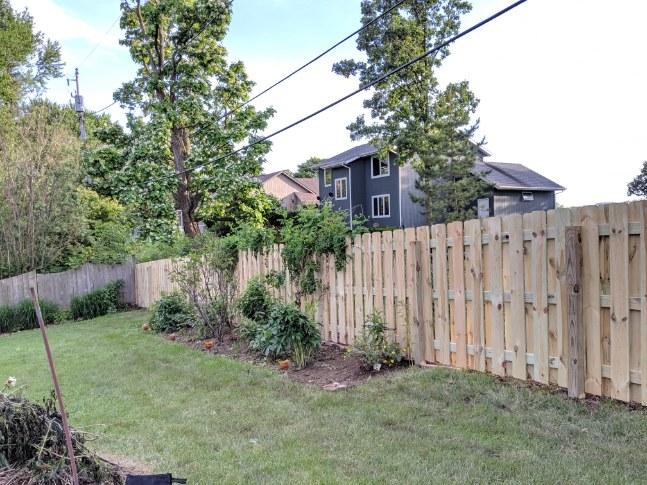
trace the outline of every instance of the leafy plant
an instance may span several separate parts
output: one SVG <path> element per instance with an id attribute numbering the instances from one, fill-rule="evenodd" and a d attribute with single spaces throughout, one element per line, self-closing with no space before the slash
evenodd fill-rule
<path id="1" fill-rule="evenodd" d="M 234 327 L 236 308 L 236 276 L 235 272 L 238 260 L 238 245 L 235 237 L 215 237 L 210 235 L 198 238 L 195 250 L 186 257 L 175 262 L 171 277 L 178 286 L 180 292 L 188 302 L 204 337 L 214 337 L 221 341 L 226 330 Z"/>
<path id="2" fill-rule="evenodd" d="M 291 357 L 297 367 L 301 368 L 311 361 L 316 351 L 321 346 L 321 337 L 317 324 L 303 313 L 293 304 L 275 302 L 272 306 L 266 322 L 256 322 L 259 326 L 248 325 L 245 331 L 247 335 L 252 337 L 250 344 L 251 348 L 263 353 L 265 356 L 274 358 L 285 356 Z"/>
<path id="3" fill-rule="evenodd" d="M 183 295 L 176 292 L 162 296 L 159 301 L 155 303 L 152 310 L 153 312 L 149 323 L 153 331 L 158 332 L 174 332 L 183 328 L 191 325 L 194 317 Z"/>
<path id="4" fill-rule="evenodd" d="M 240 297 L 238 301 L 238 306 L 243 316 L 248 319 L 259 322 L 265 322 L 269 316 L 270 311 L 273 303 L 273 300 L 266 287 L 260 277 L 255 277 L 250 279 L 245 290 Z"/>
<path id="5" fill-rule="evenodd" d="M 119 280 L 84 295 L 74 297 L 71 302 L 70 307 L 71 317 L 75 320 L 82 320 L 94 318 L 118 311 L 122 307 L 121 300 L 121 291 L 124 285 L 123 280 Z"/>
<path id="6" fill-rule="evenodd" d="M 327 254 L 335 255 L 335 267 L 339 270 L 344 269 L 346 262 L 346 238 L 351 236 L 353 232 L 347 225 L 347 213 L 333 209 L 330 203 L 326 203 L 321 208 L 301 207 L 293 218 L 287 218 L 281 231 L 281 238 L 284 245 L 282 256 L 287 268 L 297 285 L 296 303 L 299 304 L 302 296 L 314 293 L 317 287 L 316 273 L 320 264 L 320 256 Z M 362 225 L 354 227 L 354 231 L 362 231 Z"/>
<path id="7" fill-rule="evenodd" d="M 360 336 L 356 338 L 355 343 L 350 349 L 350 354 L 359 357 L 365 370 L 380 371 L 383 366 L 390 367 L 397 365 L 404 359 L 404 353 L 400 345 L 395 342 L 390 342 L 386 336 L 387 327 L 383 317 L 380 313 L 376 312 L 369 316 L 369 321 L 365 326 Z"/>
<path id="8" fill-rule="evenodd" d="M 38 323 L 32 300 L 26 299 L 13 306 L 5 305 L 0 306 L 0 333 L 7 333 L 38 328 Z M 63 314 L 58 306 L 54 303 L 44 300 L 39 301 L 44 321 L 46 325 L 50 325 L 58 323 L 63 320 Z"/>
<path id="9" fill-rule="evenodd" d="M 285 271 L 271 270 L 266 274 L 264 279 L 267 284 L 273 288 L 278 289 L 284 285 L 286 278 Z"/>

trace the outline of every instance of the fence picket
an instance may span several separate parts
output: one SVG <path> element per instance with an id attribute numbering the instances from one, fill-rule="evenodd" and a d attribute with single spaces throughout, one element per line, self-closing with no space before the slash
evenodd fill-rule
<path id="1" fill-rule="evenodd" d="M 395 252 L 394 269 L 395 273 L 396 305 L 396 319 L 394 322 L 395 326 L 396 340 L 403 347 L 406 343 L 406 305 L 405 282 L 405 270 L 404 231 L 400 229 L 393 232 L 393 236 Z"/>
<path id="2" fill-rule="evenodd" d="M 447 266 L 447 251 L 446 228 L 444 224 L 432 225 L 432 232 L 436 245 L 433 271 L 434 293 L 437 297 L 434 313 L 435 319 L 435 334 L 440 345 L 440 349 L 436 353 L 436 357 L 439 362 L 446 365 L 451 365 L 450 354 L 449 302 L 448 295 Z"/>
<path id="3" fill-rule="evenodd" d="M 458 368 L 467 368 L 467 333 L 466 322 L 465 299 L 464 246 L 464 238 L 463 221 L 451 222 L 447 227 L 448 237 L 453 240 L 452 257 L 450 265 L 452 274 L 453 308 L 452 316 L 454 332 L 454 338 L 452 339 L 455 343 L 456 349 L 454 363 Z"/>
<path id="4" fill-rule="evenodd" d="M 484 299 L 483 294 L 482 242 L 481 219 L 466 221 L 464 225 L 465 234 L 470 239 L 469 254 L 470 267 L 469 269 L 472 291 L 471 318 L 468 329 L 468 342 L 472 344 L 472 351 L 471 368 L 481 371 L 485 371 L 486 367 L 485 362 L 485 328 L 483 310 Z"/>
<path id="5" fill-rule="evenodd" d="M 524 263 L 523 230 L 523 222 L 521 214 L 514 214 L 502 218 L 502 230 L 508 234 L 508 281 L 505 287 L 510 294 L 509 313 L 504 314 L 510 330 L 506 335 L 507 348 L 513 351 L 513 356 L 511 364 L 511 375 L 518 379 L 526 379 L 527 374 L 526 351 L 525 300 Z"/>

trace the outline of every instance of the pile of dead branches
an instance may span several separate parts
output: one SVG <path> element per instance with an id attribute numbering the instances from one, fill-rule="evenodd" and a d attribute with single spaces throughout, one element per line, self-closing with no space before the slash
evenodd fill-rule
<path id="1" fill-rule="evenodd" d="M 66 485 L 72 483 L 71 474 L 65 442 L 65 437 L 61 417 L 57 411 L 52 398 L 46 399 L 40 404 L 29 401 L 21 397 L 0 392 L 0 485 Z M 75 451 L 80 483 L 85 484 L 122 485 L 123 478 L 116 467 L 104 461 L 89 451 L 85 445 L 85 435 L 77 431 L 73 431 L 73 446 Z"/>

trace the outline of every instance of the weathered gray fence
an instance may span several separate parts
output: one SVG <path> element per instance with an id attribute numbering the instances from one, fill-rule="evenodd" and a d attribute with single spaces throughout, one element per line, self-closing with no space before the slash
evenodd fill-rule
<path id="1" fill-rule="evenodd" d="M 12 305 L 30 297 L 29 291 L 30 285 L 36 279 L 40 298 L 51 301 L 63 307 L 68 307 L 73 297 L 86 294 L 116 280 L 123 280 L 125 284 L 122 293 L 124 303 L 135 304 L 135 265 L 132 261 L 120 265 L 86 264 L 76 269 L 63 272 L 46 274 L 38 274 L 32 272 L 6 279 L 0 281 L 0 304 Z"/>

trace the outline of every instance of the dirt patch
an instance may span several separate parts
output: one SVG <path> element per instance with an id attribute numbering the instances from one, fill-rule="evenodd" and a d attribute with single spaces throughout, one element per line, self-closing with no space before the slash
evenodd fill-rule
<path id="1" fill-rule="evenodd" d="M 101 458 L 108 463 L 118 468 L 123 476 L 129 475 L 145 475 L 151 473 L 151 470 L 148 466 L 124 456 L 113 454 L 102 453 Z"/>
<path id="2" fill-rule="evenodd" d="M 356 357 L 348 354 L 344 349 L 337 345 L 329 343 L 322 344 L 313 361 L 303 369 L 295 369 L 291 363 L 284 361 L 274 361 L 266 359 L 249 349 L 245 342 L 231 335 L 226 335 L 221 344 L 213 340 L 197 340 L 188 335 L 177 335 L 173 337 L 165 336 L 165 338 L 170 339 L 206 353 L 225 356 L 275 369 L 295 381 L 305 384 L 314 385 L 327 390 L 337 390 L 362 384 L 368 381 L 407 368 L 408 363 L 392 368 L 384 368 L 379 372 L 368 371 L 362 367 L 360 360 Z M 287 365 L 287 369 L 283 368 Z"/>

